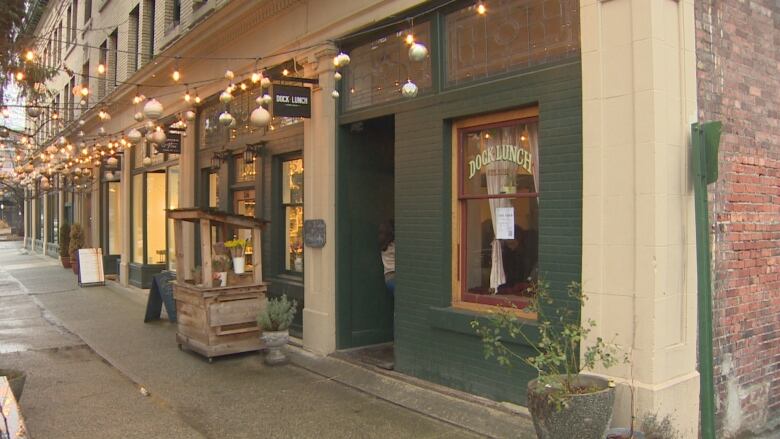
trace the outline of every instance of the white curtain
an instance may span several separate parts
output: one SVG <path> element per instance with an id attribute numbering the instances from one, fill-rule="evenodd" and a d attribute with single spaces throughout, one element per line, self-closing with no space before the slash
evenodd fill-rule
<path id="1" fill-rule="evenodd" d="M 528 140 L 528 144 L 531 155 L 532 167 L 532 173 L 534 184 L 534 191 L 538 193 L 540 191 L 539 182 L 539 158 L 538 135 L 538 126 L 535 124 L 528 124 L 526 128 Z M 538 202 L 538 196 L 537 198 L 537 204 Z"/>
<path id="2" fill-rule="evenodd" d="M 511 200 L 507 198 L 494 198 L 489 200 L 489 204 L 494 235 L 491 245 L 491 261 L 490 288 L 493 293 L 497 292 L 498 287 L 506 283 L 506 279 L 503 262 L 501 244 L 499 240 L 495 239 L 497 228 L 496 208 L 511 207 Z M 518 165 L 510 161 L 502 160 L 496 160 L 485 166 L 488 195 L 500 194 L 505 186 L 515 186 L 514 181 Z M 517 128 L 503 128 L 500 135 L 496 135 L 485 141 L 485 148 L 508 144 L 517 145 L 520 137 Z"/>

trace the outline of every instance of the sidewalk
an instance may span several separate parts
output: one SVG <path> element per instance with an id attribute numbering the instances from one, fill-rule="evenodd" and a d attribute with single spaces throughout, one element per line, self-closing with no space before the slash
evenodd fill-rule
<path id="1" fill-rule="evenodd" d="M 528 418 L 426 389 L 337 359 L 317 357 L 298 349 L 292 349 L 294 364 L 274 368 L 263 365 L 261 355 L 251 354 L 222 357 L 210 364 L 197 354 L 179 350 L 175 342 L 175 325 L 165 321 L 143 324 L 145 300 L 135 292 L 109 287 L 77 288 L 74 276 L 49 259 L 19 254 L 17 247 L 6 243 L 0 247 L 0 282 L 11 290 L 18 279 L 18 292 L 7 297 L 0 289 L 0 310 L 6 310 L 11 300 L 25 302 L 40 332 L 40 343 L 26 343 L 24 349 L 6 349 L 15 344 L 1 324 L 11 317 L 0 311 L 0 354 L 0 365 L 20 365 L 30 372 L 22 404 L 33 437 L 172 437 L 281 438 L 288 437 L 347 438 L 419 437 L 423 438 L 534 437 Z M 143 397 L 141 386 L 151 394 Z"/>

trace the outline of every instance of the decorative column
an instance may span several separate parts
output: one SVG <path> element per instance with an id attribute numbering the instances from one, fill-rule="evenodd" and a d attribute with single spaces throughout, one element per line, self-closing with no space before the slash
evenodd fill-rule
<path id="1" fill-rule="evenodd" d="M 25 200 L 22 202 L 24 203 L 23 210 L 23 219 L 24 241 L 24 245 L 26 248 L 28 240 L 31 236 L 31 232 L 29 226 L 31 217 L 30 206 L 30 201 L 25 198 L 28 196 L 28 190 L 24 189 Z"/>
<path id="2" fill-rule="evenodd" d="M 89 216 L 88 218 L 90 230 L 90 239 L 87 246 L 91 248 L 97 248 L 101 246 L 101 213 L 101 179 L 102 167 L 97 166 L 93 168 L 95 179 L 96 179 L 94 185 L 91 189 L 91 194 L 90 198 L 91 204 L 89 207 Z"/>
<path id="3" fill-rule="evenodd" d="M 58 229 L 58 236 L 60 230 L 65 222 L 65 212 L 64 210 L 66 193 L 64 188 L 65 186 L 65 179 L 63 175 L 57 176 L 58 186 L 58 198 L 57 196 L 58 204 L 57 202 L 58 220 L 59 224 Z M 62 242 L 58 239 L 58 246 L 62 246 Z"/>
<path id="4" fill-rule="evenodd" d="M 132 217 L 131 213 L 132 187 L 132 177 L 131 170 L 135 147 L 136 148 L 142 147 L 140 143 L 124 150 L 121 165 L 121 187 L 120 214 L 122 227 L 120 231 L 121 235 L 121 253 L 120 258 L 119 281 L 121 285 L 128 286 L 129 278 L 129 264 L 131 260 L 132 244 Z"/>
<path id="5" fill-rule="evenodd" d="M 30 235 L 31 239 L 30 249 L 34 254 L 35 248 L 35 241 L 38 233 L 36 225 L 38 218 L 38 211 L 37 207 L 38 202 L 36 198 L 31 195 L 30 204 L 31 208 L 30 209 L 31 213 L 30 220 L 31 218 L 30 225 L 31 231 Z"/>
<path id="6" fill-rule="evenodd" d="M 42 225 L 43 232 L 42 235 L 42 254 L 45 255 L 47 254 L 47 244 L 49 240 L 48 234 L 49 232 L 48 222 L 49 220 L 49 208 L 48 204 L 47 195 L 44 195 L 41 197 L 43 206 L 42 207 L 43 216 Z"/>
<path id="7" fill-rule="evenodd" d="M 330 95 L 334 88 L 333 65 L 332 59 L 337 53 L 335 47 L 329 47 L 315 52 L 308 57 L 309 62 L 306 66 L 308 72 L 318 75 L 319 85 L 312 88 L 311 109 L 311 119 L 304 121 L 304 215 L 305 219 L 323 219 L 326 227 L 326 245 L 322 248 L 314 248 L 306 247 L 304 253 L 304 286 L 303 341 L 305 348 L 324 355 L 336 350 L 335 284 L 336 260 L 335 254 L 336 182 L 335 174 L 336 164 L 336 102 Z"/>
<path id="8" fill-rule="evenodd" d="M 583 287 L 589 298 L 582 311 L 582 320 L 593 319 L 599 324 L 592 335 L 615 341 L 630 354 L 631 363 L 600 372 L 616 379 L 620 385 L 613 424 L 626 427 L 630 421 L 632 391 L 635 417 L 650 413 L 672 416 L 683 437 L 698 437 L 699 378 L 696 366 L 697 336 L 695 239 L 691 166 L 688 159 L 690 148 L 690 124 L 696 120 L 696 86 L 694 0 L 581 0 L 583 108 Z"/>

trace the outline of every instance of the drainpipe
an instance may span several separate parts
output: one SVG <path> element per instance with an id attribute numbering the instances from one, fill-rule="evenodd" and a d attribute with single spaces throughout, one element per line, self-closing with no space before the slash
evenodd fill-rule
<path id="1" fill-rule="evenodd" d="M 715 439 L 715 410 L 713 368 L 712 294 L 710 235 L 707 186 L 718 179 L 718 149 L 721 131 L 721 122 L 692 123 L 692 130 L 696 238 L 698 293 L 698 327 L 700 387 L 700 418 L 702 439 Z"/>

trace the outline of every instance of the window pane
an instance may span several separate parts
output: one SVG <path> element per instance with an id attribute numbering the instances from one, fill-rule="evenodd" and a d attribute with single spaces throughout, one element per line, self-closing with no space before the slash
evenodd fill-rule
<path id="1" fill-rule="evenodd" d="M 364 45 L 357 47 L 350 51 L 351 62 L 345 70 L 345 87 L 343 93 L 346 109 L 355 109 L 402 98 L 401 88 L 409 78 L 417 85 L 420 94 L 432 88 L 430 56 L 422 61 L 411 61 L 408 54 L 409 48 L 405 41 L 408 31 L 398 31 Z M 414 26 L 413 31 L 416 41 L 424 45 L 430 50 L 430 23 L 426 22 Z"/>
<path id="2" fill-rule="evenodd" d="M 138 263 L 144 263 L 143 244 L 144 239 L 143 234 L 143 221 L 144 215 L 143 206 L 144 208 L 143 199 L 143 180 L 144 174 L 137 174 L 133 176 L 133 193 L 132 197 L 133 203 L 133 262 Z"/>
<path id="3" fill-rule="evenodd" d="M 464 222 L 467 228 L 466 233 L 465 258 L 466 264 L 465 293 L 482 295 L 496 293 L 502 295 L 523 296 L 530 281 L 536 280 L 538 257 L 538 202 L 536 198 L 503 198 L 490 200 L 484 199 L 467 201 Z M 508 219 L 509 224 L 500 237 L 507 239 L 495 239 L 494 226 L 502 231 L 502 221 Z"/>
<path id="4" fill-rule="evenodd" d="M 166 260 L 166 220 L 165 216 L 166 200 L 166 176 L 165 172 L 155 172 L 151 173 L 147 173 L 146 204 L 147 244 L 147 255 L 145 263 L 150 264 L 163 264 Z"/>
<path id="5" fill-rule="evenodd" d="M 168 168 L 167 177 L 168 209 L 173 209 L 178 208 L 179 204 L 178 198 L 179 192 L 179 166 L 173 166 Z M 175 237 L 173 229 L 173 219 L 167 219 L 167 236 L 168 241 L 167 245 L 168 249 L 168 270 L 175 270 L 176 262 L 175 241 Z"/>
<path id="6" fill-rule="evenodd" d="M 218 173 L 209 173 L 209 180 L 208 184 L 209 190 L 209 208 L 218 208 L 219 204 L 218 186 L 219 182 L 219 178 Z"/>
<path id="7" fill-rule="evenodd" d="M 303 161 L 302 159 L 282 162 L 282 204 L 299 204 L 303 203 Z"/>
<path id="8" fill-rule="evenodd" d="M 239 191 L 234 193 L 235 205 L 235 213 L 241 215 L 253 217 L 255 216 L 255 190 L 248 190 L 246 191 Z M 252 231 L 249 229 L 236 229 L 235 234 L 240 239 L 247 240 L 249 243 L 245 251 L 246 259 L 246 268 L 250 270 L 251 257 L 253 250 L 251 247 L 252 239 Z"/>
<path id="9" fill-rule="evenodd" d="M 503 126 L 469 131 L 462 133 L 462 162 L 463 194 L 468 195 L 530 193 L 538 191 L 538 146 L 537 123 L 520 121 Z"/>
<path id="10" fill-rule="evenodd" d="M 303 272 L 303 206 L 287 206 L 285 209 L 285 225 L 287 228 L 286 235 L 287 257 L 285 261 L 285 269 L 289 271 Z"/>
<path id="11" fill-rule="evenodd" d="M 253 182 L 256 174 L 255 167 L 255 160 L 254 162 L 247 164 L 244 159 L 242 155 L 234 157 L 235 169 L 235 178 L 236 182 Z"/>
<path id="12" fill-rule="evenodd" d="M 122 237 L 121 233 L 122 229 L 121 206 L 121 182 L 109 182 L 107 185 L 108 191 L 107 198 L 108 244 L 107 253 L 115 255 L 121 254 Z"/>
<path id="13" fill-rule="evenodd" d="M 487 15 L 478 15 L 471 6 L 447 15 L 445 19 L 447 46 L 447 83 L 453 85 L 513 71 L 562 59 L 578 57 L 580 52 L 579 29 L 579 0 L 505 0 L 489 2 Z"/>

